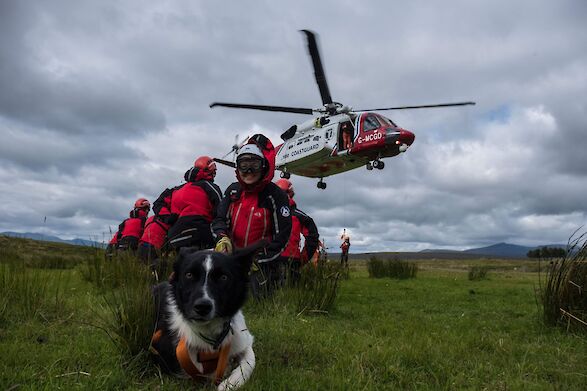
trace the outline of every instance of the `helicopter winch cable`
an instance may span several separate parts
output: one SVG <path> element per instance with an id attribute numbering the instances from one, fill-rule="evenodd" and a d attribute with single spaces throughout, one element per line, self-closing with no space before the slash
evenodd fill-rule
<path id="1" fill-rule="evenodd" d="M 474 105 L 477 103 L 473 102 L 456 102 L 454 103 L 449 103 L 433 104 L 427 105 L 405 106 L 391 107 L 383 108 L 363 109 L 353 110 L 358 112 L 377 111 L 391 110 L 414 109 L 425 108 L 446 107 L 459 106 Z"/>

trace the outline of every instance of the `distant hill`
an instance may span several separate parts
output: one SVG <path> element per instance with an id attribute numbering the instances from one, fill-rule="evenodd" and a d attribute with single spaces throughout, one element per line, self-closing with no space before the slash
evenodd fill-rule
<path id="1" fill-rule="evenodd" d="M 103 243 L 98 242 L 94 241 L 77 238 L 69 240 L 62 239 L 56 236 L 49 235 L 38 233 L 24 232 L 26 233 L 13 232 L 7 231 L 9 232 L 1 232 L 0 235 L 11 237 L 31 239 L 33 240 L 53 242 L 63 243 L 80 246 L 98 247 L 101 248 L 105 247 Z"/>
<path id="2" fill-rule="evenodd" d="M 529 251 L 534 249 L 534 247 L 529 247 L 505 243 L 499 243 L 485 247 L 468 249 L 463 251 L 464 253 L 473 254 L 489 255 L 499 257 L 503 257 L 524 258 Z"/>
<path id="3" fill-rule="evenodd" d="M 525 258 L 527 254 L 530 250 L 534 250 L 541 247 L 547 247 L 551 248 L 556 247 L 566 249 L 566 245 L 560 244 L 553 244 L 534 247 L 529 247 L 505 243 L 498 243 L 493 245 L 485 247 L 479 248 L 475 248 L 462 251 L 469 254 L 476 254 L 492 256 L 498 257 L 521 258 Z"/>
<path id="4" fill-rule="evenodd" d="M 566 249 L 566 244 L 553 244 L 531 247 L 517 245 L 505 243 L 499 243 L 485 247 L 468 249 L 461 251 L 457 250 L 435 249 L 426 249 L 419 252 L 389 252 L 367 253 L 356 253 L 350 252 L 349 259 L 369 259 L 372 255 L 383 259 L 397 257 L 403 259 L 469 259 L 492 258 L 526 258 L 528 251 L 543 247 L 547 247 L 551 248 L 556 247 Z M 340 257 L 340 253 L 329 253 L 330 258 L 337 259 Z"/>

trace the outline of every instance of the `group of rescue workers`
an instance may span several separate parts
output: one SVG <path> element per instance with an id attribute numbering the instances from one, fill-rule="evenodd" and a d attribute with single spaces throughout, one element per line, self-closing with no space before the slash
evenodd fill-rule
<path id="1" fill-rule="evenodd" d="M 122 222 L 109 244 L 107 253 L 110 257 L 117 251 L 133 251 L 144 262 L 154 266 L 162 253 L 178 250 L 183 247 L 195 247 L 201 249 L 213 248 L 217 251 L 230 253 L 235 249 L 242 248 L 264 239 L 267 244 L 257 256 L 251 271 L 251 285 L 253 296 L 258 297 L 272 293 L 275 288 L 283 285 L 288 277 L 294 283 L 299 280 L 301 267 L 318 256 L 319 234 L 313 219 L 298 208 L 294 200 L 294 188 L 289 180 L 283 179 L 273 182 L 276 151 L 270 140 L 261 134 L 255 134 L 238 151 L 236 157 L 236 180 L 223 193 L 214 180 L 216 173 L 216 163 L 208 156 L 199 157 L 194 164 L 184 175 L 185 183 L 172 188 L 165 189 L 153 204 L 154 215 L 148 217 L 151 207 L 147 199 L 141 198 L 136 201 L 129 217 Z M 305 238 L 304 248 L 300 249 L 301 235 Z"/>

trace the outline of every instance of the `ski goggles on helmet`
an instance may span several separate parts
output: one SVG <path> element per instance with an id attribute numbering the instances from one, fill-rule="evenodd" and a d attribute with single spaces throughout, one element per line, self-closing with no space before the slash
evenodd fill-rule
<path id="1" fill-rule="evenodd" d="M 261 172 L 264 166 L 264 161 L 257 157 L 247 157 L 242 159 L 237 160 L 237 168 L 240 172 L 245 174 L 248 173 L 256 173 Z"/>

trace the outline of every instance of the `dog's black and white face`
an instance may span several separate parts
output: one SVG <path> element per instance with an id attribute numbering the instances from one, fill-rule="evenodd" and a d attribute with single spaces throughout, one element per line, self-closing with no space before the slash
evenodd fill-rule
<path id="1" fill-rule="evenodd" d="M 207 322 L 217 318 L 229 318 L 235 315 L 245 302 L 248 290 L 249 272 L 252 260 L 252 254 L 259 249 L 257 245 L 254 249 L 249 248 L 244 251 L 231 256 L 209 250 L 195 251 L 188 248 L 181 250 L 174 264 L 174 275 L 170 282 L 177 307 L 186 320 L 196 322 Z"/>

